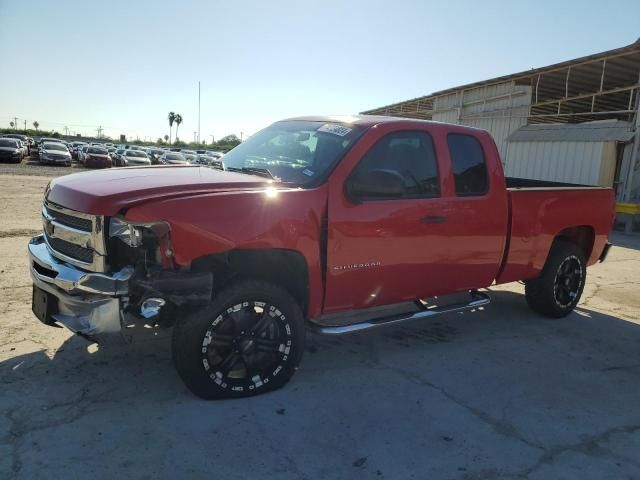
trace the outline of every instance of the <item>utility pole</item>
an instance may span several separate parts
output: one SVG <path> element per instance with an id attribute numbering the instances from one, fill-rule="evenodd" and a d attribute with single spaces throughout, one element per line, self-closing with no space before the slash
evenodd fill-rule
<path id="1" fill-rule="evenodd" d="M 242 143 L 243 140 L 243 133 L 241 130 L 240 135 L 240 139 Z"/>
<path id="2" fill-rule="evenodd" d="M 200 112 L 201 101 L 200 88 L 200 81 L 198 81 L 198 127 L 197 142 L 200 143 L 200 117 L 201 119 Z"/>
<path id="3" fill-rule="evenodd" d="M 24 120 L 24 129 L 26 132 L 26 120 Z"/>
<path id="4" fill-rule="evenodd" d="M 101 126 L 99 126 L 96 131 L 97 131 L 97 134 L 98 138 L 101 138 L 103 129 Z"/>
<path id="5" fill-rule="evenodd" d="M 211 137 L 211 143 L 213 146 L 214 140 L 214 135 L 212 134 L 208 135 Z"/>
<path id="6" fill-rule="evenodd" d="M 67 126 L 64 127 L 65 132 L 65 136 L 69 136 L 68 135 L 69 130 Z"/>
<path id="7" fill-rule="evenodd" d="M 14 117 L 14 129 L 17 130 L 17 128 L 18 122 L 17 124 L 18 117 Z"/>
<path id="8" fill-rule="evenodd" d="M 194 132 L 194 143 L 196 143 L 197 136 L 196 138 L 197 131 L 196 133 L 194 130 L 193 134 Z"/>

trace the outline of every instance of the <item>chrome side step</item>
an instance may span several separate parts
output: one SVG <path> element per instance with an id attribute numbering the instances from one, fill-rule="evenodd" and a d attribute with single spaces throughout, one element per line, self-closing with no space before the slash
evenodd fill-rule
<path id="1" fill-rule="evenodd" d="M 406 322 L 431 317 L 442 314 L 459 312 L 477 309 L 490 303 L 490 297 L 486 292 L 470 291 L 471 299 L 467 302 L 441 306 L 427 306 L 418 300 L 415 304 L 419 306 L 420 310 L 416 312 L 385 317 L 378 318 L 362 322 L 339 326 L 328 326 L 313 324 L 313 330 L 322 334 L 335 335 L 352 333 L 369 329 L 391 325 L 395 325 Z"/>

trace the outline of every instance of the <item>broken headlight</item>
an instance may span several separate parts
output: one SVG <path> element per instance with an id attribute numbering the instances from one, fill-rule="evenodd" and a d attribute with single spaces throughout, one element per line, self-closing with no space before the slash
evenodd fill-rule
<path id="1" fill-rule="evenodd" d="M 110 219 L 109 228 L 109 238 L 117 238 L 121 240 L 126 244 L 132 247 L 139 247 L 142 243 L 143 233 L 142 229 L 144 228 L 127 222 L 119 218 L 115 217 Z"/>

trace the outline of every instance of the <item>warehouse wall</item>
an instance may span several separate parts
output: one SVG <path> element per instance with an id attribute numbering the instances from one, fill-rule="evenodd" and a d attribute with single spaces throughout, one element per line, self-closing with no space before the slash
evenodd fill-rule
<path id="1" fill-rule="evenodd" d="M 613 182 L 613 175 L 615 168 L 615 142 L 510 142 L 505 167 L 505 172 L 507 176 L 554 181 L 611 187 Z"/>
<path id="2" fill-rule="evenodd" d="M 448 94 L 435 97 L 434 101 L 433 120 L 449 123 L 460 124 L 483 129 L 489 131 L 495 140 L 503 160 L 506 156 L 509 146 L 506 140 L 511 133 L 527 123 L 527 117 L 531 100 L 531 86 L 515 85 L 515 82 L 506 82 L 499 84 L 485 86 L 467 90 L 461 90 Z"/>

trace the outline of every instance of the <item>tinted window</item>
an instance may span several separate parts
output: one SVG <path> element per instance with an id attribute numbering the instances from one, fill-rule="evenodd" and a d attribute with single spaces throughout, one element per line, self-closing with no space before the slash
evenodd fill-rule
<path id="1" fill-rule="evenodd" d="M 485 159 L 482 147 L 477 139 L 473 136 L 461 134 L 448 134 L 447 139 L 452 163 L 452 167 L 454 175 L 456 194 L 459 196 L 465 196 L 484 195 L 488 190 L 488 177 Z"/>
<path id="2" fill-rule="evenodd" d="M 102 148 L 90 147 L 87 152 L 88 153 L 95 154 L 99 154 L 103 155 L 107 154 L 107 150 Z"/>
<path id="3" fill-rule="evenodd" d="M 380 140 L 367 152 L 351 175 L 349 181 L 362 182 L 376 181 L 382 177 L 378 175 L 381 171 L 384 175 L 392 175 L 400 178 L 404 186 L 402 195 L 387 196 L 382 193 L 375 198 L 426 198 L 439 196 L 440 189 L 436 157 L 431 137 L 426 132 L 400 132 L 389 134 Z"/>
<path id="4" fill-rule="evenodd" d="M 146 158 L 146 154 L 144 152 L 138 151 L 132 151 L 130 150 L 126 152 L 126 156 L 133 157 L 142 157 Z"/>
<path id="5" fill-rule="evenodd" d="M 64 145 L 56 143 L 45 143 L 42 147 L 46 150 L 51 150 L 68 151 L 66 147 Z"/>

